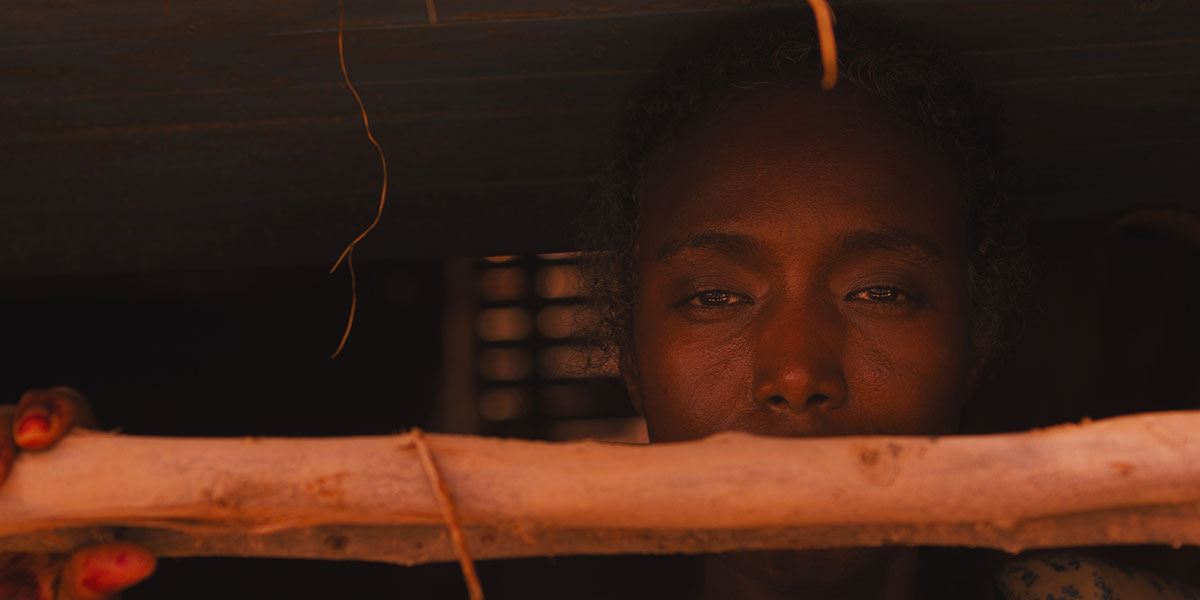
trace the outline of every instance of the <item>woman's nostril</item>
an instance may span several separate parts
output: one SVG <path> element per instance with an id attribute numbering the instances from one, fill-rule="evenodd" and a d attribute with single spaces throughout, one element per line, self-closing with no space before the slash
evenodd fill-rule
<path id="1" fill-rule="evenodd" d="M 797 403 L 790 401 L 786 396 L 775 394 L 767 397 L 763 406 L 778 409 L 785 409 L 797 412 L 802 412 L 819 407 L 833 407 L 830 396 L 823 394 L 812 394 L 802 403 Z"/>
<path id="2" fill-rule="evenodd" d="M 809 397 L 806 402 L 806 407 L 811 408 L 818 405 L 827 403 L 830 399 L 829 396 L 822 394 L 814 394 Z"/>

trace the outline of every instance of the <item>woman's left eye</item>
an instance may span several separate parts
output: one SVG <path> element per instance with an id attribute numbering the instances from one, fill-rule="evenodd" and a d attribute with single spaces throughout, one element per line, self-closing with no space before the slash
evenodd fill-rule
<path id="1" fill-rule="evenodd" d="M 848 299 L 855 300 L 860 300 L 878 303 L 894 303 L 911 300 L 911 297 L 905 292 L 897 288 L 888 286 L 871 286 L 851 293 Z"/>
<path id="2" fill-rule="evenodd" d="M 713 290 L 707 290 L 694 294 L 685 300 L 686 302 L 698 308 L 718 308 L 743 303 L 747 300 L 738 294 L 724 290 L 715 289 Z"/>

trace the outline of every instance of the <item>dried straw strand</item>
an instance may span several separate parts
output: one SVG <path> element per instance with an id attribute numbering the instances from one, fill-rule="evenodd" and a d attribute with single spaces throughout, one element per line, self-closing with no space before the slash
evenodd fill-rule
<path id="1" fill-rule="evenodd" d="M 351 81 L 346 67 L 344 51 L 344 0 L 339 0 L 339 16 L 337 41 L 339 62 L 345 83 L 359 106 L 367 137 L 378 153 L 382 169 L 382 186 L 377 213 L 374 219 L 353 241 L 349 243 L 330 270 L 331 275 L 336 271 L 344 259 L 347 263 L 351 278 L 351 305 L 347 325 L 337 348 L 330 358 L 336 358 L 344 348 L 353 325 L 357 301 L 356 281 L 352 260 L 353 251 L 357 244 L 363 239 L 377 226 L 382 216 L 386 201 L 388 181 L 388 169 L 385 154 L 381 146 L 374 137 L 371 130 L 368 115 L 361 97 Z"/>
<path id="2" fill-rule="evenodd" d="M 412 440 L 432 489 L 438 500 L 446 526 L 472 600 L 484 600 L 482 588 L 474 564 L 467 547 L 465 538 L 449 488 L 441 476 L 431 453 L 423 437 L 421 429 L 413 428 L 410 433 Z"/>
<path id="3" fill-rule="evenodd" d="M 436 7 L 435 0 L 426 0 L 426 4 L 427 14 L 428 20 L 431 25 L 438 25 L 438 16 Z"/>
<path id="4" fill-rule="evenodd" d="M 831 8 L 826 0 L 807 0 L 814 13 L 817 26 L 823 69 L 823 77 L 821 83 L 822 88 L 826 90 L 832 90 L 837 80 L 837 68 L 836 45 L 833 29 L 835 18 Z"/>

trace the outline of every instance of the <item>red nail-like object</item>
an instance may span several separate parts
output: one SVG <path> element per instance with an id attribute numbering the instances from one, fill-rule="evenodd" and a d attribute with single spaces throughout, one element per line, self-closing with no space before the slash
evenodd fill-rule
<path id="1" fill-rule="evenodd" d="M 99 594 L 110 594 L 119 590 L 123 586 L 119 583 L 112 580 L 114 579 L 106 573 L 97 573 L 84 577 L 81 581 L 81 585 L 89 591 Z"/>
<path id="2" fill-rule="evenodd" d="M 44 416 L 35 414 L 26 416 L 19 424 L 17 428 L 17 435 L 23 437 L 27 435 L 34 435 L 48 433 L 50 426 L 49 420 Z"/>
<path id="3" fill-rule="evenodd" d="M 97 569 L 85 575 L 80 581 L 81 585 L 91 592 L 106 595 L 114 593 L 129 585 L 132 578 L 128 574 L 115 569 Z"/>
<path id="4" fill-rule="evenodd" d="M 103 595 L 113 594 L 144 578 L 147 574 L 153 571 L 155 560 L 151 557 L 144 557 L 139 553 L 132 553 L 122 551 L 117 554 L 85 560 L 81 566 L 82 576 L 79 582 L 81 586 L 96 594 Z"/>

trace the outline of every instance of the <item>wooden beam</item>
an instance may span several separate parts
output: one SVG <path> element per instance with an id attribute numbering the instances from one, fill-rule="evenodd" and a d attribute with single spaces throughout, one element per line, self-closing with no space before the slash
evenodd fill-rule
<path id="1" fill-rule="evenodd" d="M 588 442 L 552 443 L 427 434 L 426 439 L 453 494 L 474 557 L 483 558 L 560 554 L 709 552 L 743 549 L 935 544 L 996 547 L 1012 551 L 1034 547 L 1110 544 L 1200 544 L 1200 411 L 1141 415 L 1023 433 L 984 436 L 785 439 L 726 433 L 695 442 L 642 446 Z M 409 564 L 453 559 L 438 508 L 408 435 L 321 439 L 168 439 L 79 432 L 48 453 L 21 455 L 0 498 L 0 550 L 65 551 L 92 540 L 120 537 L 141 542 L 162 556 L 226 555 L 371 560 Z"/>

